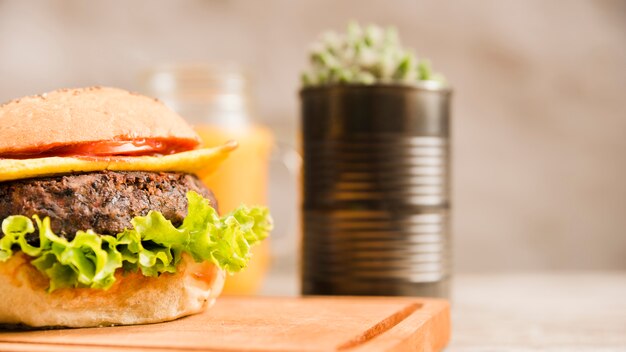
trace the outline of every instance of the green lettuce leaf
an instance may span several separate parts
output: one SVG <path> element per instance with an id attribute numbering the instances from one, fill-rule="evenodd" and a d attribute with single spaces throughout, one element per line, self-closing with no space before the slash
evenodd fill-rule
<path id="1" fill-rule="evenodd" d="M 18 250 L 33 258 L 30 263 L 50 279 L 49 291 L 67 287 L 85 287 L 103 289 L 111 287 L 115 281 L 115 272 L 120 268 L 125 271 L 139 271 L 146 276 L 157 276 L 163 273 L 174 273 L 183 253 L 188 253 L 197 262 L 210 261 L 230 273 L 238 272 L 246 267 L 251 256 L 249 248 L 267 237 L 272 228 L 272 221 L 267 208 L 242 206 L 224 217 L 220 217 L 205 198 L 194 192 L 187 192 L 188 213 L 181 226 L 177 228 L 159 212 L 151 211 L 145 216 L 133 218 L 132 227 L 115 236 L 99 235 L 90 230 L 78 232 L 73 240 L 69 241 L 55 234 L 50 227 L 50 219 L 34 216 L 39 238 L 39 246 L 33 246 L 27 243 L 26 236 L 36 231 L 32 220 L 22 215 L 9 216 L 1 222 L 3 236 L 0 240 L 0 262 L 6 261 Z"/>

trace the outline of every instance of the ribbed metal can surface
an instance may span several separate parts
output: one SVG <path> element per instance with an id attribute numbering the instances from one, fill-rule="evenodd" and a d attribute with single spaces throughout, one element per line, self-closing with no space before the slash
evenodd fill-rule
<path id="1" fill-rule="evenodd" d="M 305 294 L 384 295 L 447 296 L 450 274 L 450 158 L 449 121 L 450 91 L 440 87 L 375 85 L 371 86 L 336 86 L 302 89 L 301 94 L 303 173 L 303 237 L 302 289 Z"/>

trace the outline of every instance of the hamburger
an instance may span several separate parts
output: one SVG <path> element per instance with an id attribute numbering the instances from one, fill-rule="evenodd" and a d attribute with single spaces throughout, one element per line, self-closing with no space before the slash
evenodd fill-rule
<path id="1" fill-rule="evenodd" d="M 221 217 L 218 212 L 218 203 L 213 194 L 200 180 L 214 170 L 236 146 L 234 142 L 212 147 L 200 147 L 200 139 L 181 117 L 155 99 L 115 88 L 93 87 L 77 89 L 65 89 L 14 100 L 0 105 L 0 285 L 0 324 L 46 327 L 50 326 L 79 327 L 152 323 L 165 321 L 200 312 L 212 304 L 221 291 L 226 274 L 244 269 L 250 258 L 250 247 L 267 237 L 272 225 L 267 209 L 260 207 L 241 207 Z"/>

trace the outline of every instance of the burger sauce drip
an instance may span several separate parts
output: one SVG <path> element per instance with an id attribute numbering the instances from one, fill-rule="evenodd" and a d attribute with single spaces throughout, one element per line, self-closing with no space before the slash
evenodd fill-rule
<path id="1" fill-rule="evenodd" d="M 40 148 L 29 150 L 25 150 L 14 153 L 0 155 L 0 158 L 23 159 L 57 156 L 70 157 L 94 158 L 124 156 L 148 156 L 169 155 L 194 149 L 197 144 L 195 141 L 155 139 L 136 139 L 132 140 L 116 140 L 92 142 L 64 145 L 51 145 Z"/>

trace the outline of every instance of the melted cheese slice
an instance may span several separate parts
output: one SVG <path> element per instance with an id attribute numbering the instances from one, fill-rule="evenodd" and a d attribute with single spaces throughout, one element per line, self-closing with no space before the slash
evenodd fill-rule
<path id="1" fill-rule="evenodd" d="M 83 158 L 73 157 L 50 157 L 26 159 L 0 159 L 0 182 L 39 177 L 84 172 L 92 172 L 108 170 L 115 171 L 181 172 L 197 174 L 201 178 L 215 171 L 218 167 L 237 146 L 237 142 L 231 141 L 217 147 L 205 148 L 163 156 L 113 157 L 87 157 Z"/>

